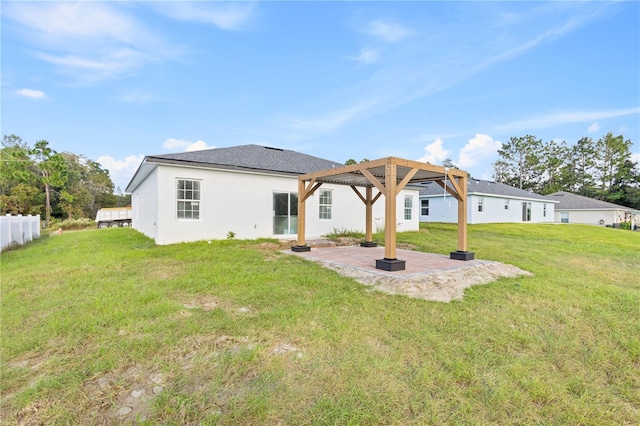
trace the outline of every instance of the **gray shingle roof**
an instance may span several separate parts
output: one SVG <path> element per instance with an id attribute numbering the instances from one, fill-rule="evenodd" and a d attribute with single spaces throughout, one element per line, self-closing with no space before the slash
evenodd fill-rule
<path id="1" fill-rule="evenodd" d="M 583 196 L 567 192 L 561 191 L 546 196 L 550 199 L 559 201 L 555 208 L 557 210 L 618 210 L 622 209 L 627 210 L 632 210 L 634 209 L 612 203 Z"/>
<path id="2" fill-rule="evenodd" d="M 533 199 L 543 201 L 550 201 L 549 199 L 541 195 L 507 185 L 502 183 L 490 181 L 474 179 L 468 179 L 468 194 L 477 194 L 492 195 L 513 198 L 520 198 Z M 428 182 L 419 186 L 425 188 L 420 191 L 420 196 L 437 195 L 443 195 L 443 188 L 434 182 Z"/>
<path id="3" fill-rule="evenodd" d="M 262 146 L 253 144 L 231 147 L 178 153 L 147 156 L 147 161 L 154 162 L 166 162 L 182 164 L 194 164 L 216 166 L 224 168 L 243 169 L 272 172 L 281 172 L 293 174 L 304 174 L 344 166 L 339 163 L 290 150 Z"/>

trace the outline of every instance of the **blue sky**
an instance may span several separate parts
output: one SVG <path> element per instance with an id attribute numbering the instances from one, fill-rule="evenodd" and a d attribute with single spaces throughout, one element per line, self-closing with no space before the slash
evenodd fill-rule
<path id="1" fill-rule="evenodd" d="M 565 140 L 570 144 L 585 136 L 597 139 L 610 131 L 632 140 L 634 159 L 640 162 L 640 2 L 239 2 L 1 2 L 2 35 L 1 96 L 2 134 L 17 134 L 30 143 L 46 138 L 54 149 L 85 155 L 108 168 L 117 187 L 124 189 L 144 155 L 253 143 L 295 150 L 336 161 L 393 156 L 439 163 L 448 158 L 477 178 L 491 178 L 497 149 L 511 137 L 531 134 L 544 140 Z"/>

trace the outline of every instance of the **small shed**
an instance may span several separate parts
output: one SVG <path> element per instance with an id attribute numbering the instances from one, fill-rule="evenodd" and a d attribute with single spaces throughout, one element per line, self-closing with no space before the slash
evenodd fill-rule
<path id="1" fill-rule="evenodd" d="M 324 183 L 350 186 L 357 197 L 365 204 L 366 226 L 366 236 L 362 246 L 367 247 L 375 246 L 372 240 L 372 206 L 383 194 L 385 198 L 385 251 L 383 259 L 376 260 L 376 268 L 388 271 L 405 270 L 405 261 L 396 258 L 396 203 L 399 192 L 409 184 L 417 184 L 427 182 L 435 182 L 458 201 L 457 215 L 458 233 L 458 246 L 456 252 L 451 252 L 450 258 L 460 260 L 474 260 L 474 254 L 467 249 L 467 171 L 393 157 L 388 157 L 362 163 L 339 167 L 302 175 L 298 179 L 298 236 L 297 245 L 292 247 L 292 251 L 309 251 L 310 247 L 305 242 L 305 201 Z M 375 188 L 379 193 L 372 195 Z M 364 194 L 360 191 L 364 187 Z"/>

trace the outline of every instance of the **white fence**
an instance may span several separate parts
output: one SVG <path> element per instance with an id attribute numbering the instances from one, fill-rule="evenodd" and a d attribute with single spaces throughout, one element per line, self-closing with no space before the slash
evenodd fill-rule
<path id="1" fill-rule="evenodd" d="M 5 216 L 0 216 L 0 228 L 1 250 L 3 250 L 7 247 L 14 244 L 23 245 L 40 236 L 40 216 L 24 216 L 20 215 L 14 216 L 8 214 Z"/>

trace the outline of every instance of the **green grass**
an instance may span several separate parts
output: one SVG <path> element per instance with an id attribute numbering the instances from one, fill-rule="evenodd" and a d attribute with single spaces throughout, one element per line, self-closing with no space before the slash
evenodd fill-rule
<path id="1" fill-rule="evenodd" d="M 1 255 L 1 424 L 116 424 L 137 420 L 144 424 L 386 424 L 569 424 L 602 425 L 637 424 L 640 417 L 640 233 L 605 228 L 570 225 L 501 224 L 469 226 L 469 246 L 478 258 L 507 262 L 532 272 L 535 276 L 506 279 L 468 289 L 463 300 L 444 304 L 379 293 L 301 258 L 280 253 L 273 242 L 231 240 L 159 246 L 131 229 L 86 230 L 44 238 Z M 423 251 L 446 253 L 456 248 L 456 226 L 431 224 L 416 232 L 398 234 L 398 241 Z M 130 404 L 135 412 L 118 417 L 117 409 Z M 131 391 L 144 390 L 146 396 L 133 401 Z"/>

